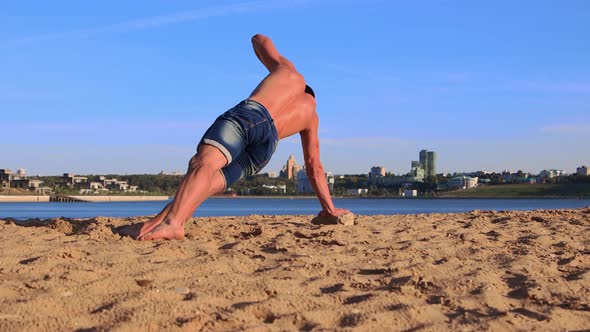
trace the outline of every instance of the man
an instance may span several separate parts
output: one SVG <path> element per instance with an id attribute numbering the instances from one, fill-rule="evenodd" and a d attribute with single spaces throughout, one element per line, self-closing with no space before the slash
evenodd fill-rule
<path id="1" fill-rule="evenodd" d="M 268 163 L 280 139 L 300 133 L 307 175 L 323 209 L 318 216 L 327 217 L 337 217 L 350 211 L 335 208 L 331 199 L 320 157 L 318 133 L 318 118 L 313 90 L 306 84 L 302 75 L 297 72 L 293 64 L 279 53 L 270 38 L 257 34 L 251 39 L 256 56 L 270 72 L 256 88 L 249 97 L 219 117 L 204 135 L 198 146 L 196 155 L 190 159 L 188 170 L 178 189 L 176 196 L 157 216 L 147 222 L 130 226 L 122 232 L 139 240 L 184 239 L 184 224 L 202 202 L 212 195 L 223 191 L 240 178 L 257 173 Z"/>

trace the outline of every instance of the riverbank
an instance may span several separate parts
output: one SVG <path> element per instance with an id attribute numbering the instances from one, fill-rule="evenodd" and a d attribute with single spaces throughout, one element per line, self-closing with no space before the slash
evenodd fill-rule
<path id="1" fill-rule="evenodd" d="M 515 184 L 493 185 L 485 185 L 470 189 L 445 192 L 438 195 L 441 198 L 579 198 L 590 197 L 590 183 L 576 183 L 574 184 Z"/>
<path id="2" fill-rule="evenodd" d="M 357 216 L 356 226 L 311 225 L 312 215 L 191 218 L 186 225 L 186 240 L 173 242 L 138 242 L 115 233 L 119 226 L 145 221 L 150 217 L 118 218 L 0 220 L 0 330 L 249 330 L 291 330 L 354 329 L 364 331 L 393 330 L 583 330 L 590 324 L 590 208 L 576 209 L 497 212 L 474 211 L 467 213 Z"/>
<path id="3" fill-rule="evenodd" d="M 172 198 L 168 196 L 125 196 L 123 195 L 119 196 L 113 195 L 111 196 L 68 196 L 82 201 L 91 202 L 124 202 L 147 201 L 166 201 Z"/>
<path id="4" fill-rule="evenodd" d="M 22 202 L 49 202 L 50 200 L 50 196 L 46 196 L 24 195 L 0 195 L 0 203 L 5 202 L 15 203 Z"/>

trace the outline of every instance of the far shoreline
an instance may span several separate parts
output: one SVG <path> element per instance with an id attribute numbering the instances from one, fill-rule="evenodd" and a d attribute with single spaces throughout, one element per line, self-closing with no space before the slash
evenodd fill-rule
<path id="1" fill-rule="evenodd" d="M 390 200 L 493 200 L 512 199 L 516 200 L 533 199 L 564 199 L 589 200 L 590 197 L 582 196 L 505 196 L 489 197 L 490 196 L 453 197 L 369 197 L 350 196 L 342 197 L 332 197 L 336 200 L 361 199 Z M 67 196 L 80 200 L 85 203 L 132 202 L 161 201 L 169 201 L 173 199 L 173 196 L 132 196 L 120 195 L 98 196 L 83 196 L 77 195 L 75 196 Z M 0 203 L 49 203 L 51 196 L 33 195 L 0 195 Z M 211 196 L 210 199 L 269 199 L 292 200 L 316 199 L 316 196 L 221 196 Z"/>

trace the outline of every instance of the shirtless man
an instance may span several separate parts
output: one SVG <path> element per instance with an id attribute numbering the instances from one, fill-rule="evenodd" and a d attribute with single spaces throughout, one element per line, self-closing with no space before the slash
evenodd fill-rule
<path id="1" fill-rule="evenodd" d="M 240 178 L 257 173 L 268 163 L 280 139 L 299 133 L 301 137 L 306 173 L 322 207 L 319 216 L 334 217 L 350 212 L 333 206 L 320 157 L 318 130 L 318 118 L 313 90 L 306 84 L 302 75 L 297 72 L 293 64 L 279 53 L 270 38 L 257 34 L 252 39 L 253 48 L 257 57 L 270 72 L 256 88 L 249 97 L 219 117 L 204 135 L 198 146 L 196 154 L 190 160 L 188 170 L 178 189 L 176 196 L 159 214 L 149 221 L 130 226 L 122 232 L 139 240 L 176 239 L 184 239 L 184 224 L 202 202 L 212 195 L 223 191 Z"/>

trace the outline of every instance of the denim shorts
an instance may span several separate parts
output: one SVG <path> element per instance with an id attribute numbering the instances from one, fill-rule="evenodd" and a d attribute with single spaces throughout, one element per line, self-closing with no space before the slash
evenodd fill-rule
<path id="1" fill-rule="evenodd" d="M 278 144 L 278 134 L 275 127 L 274 122 L 266 108 L 261 104 L 255 101 L 246 99 L 217 118 L 201 139 L 200 144 L 207 144 L 217 147 L 227 158 L 228 164 L 221 170 L 225 179 L 225 187 L 229 188 L 231 184 L 244 177 L 258 173 L 270 160 L 275 151 Z"/>

